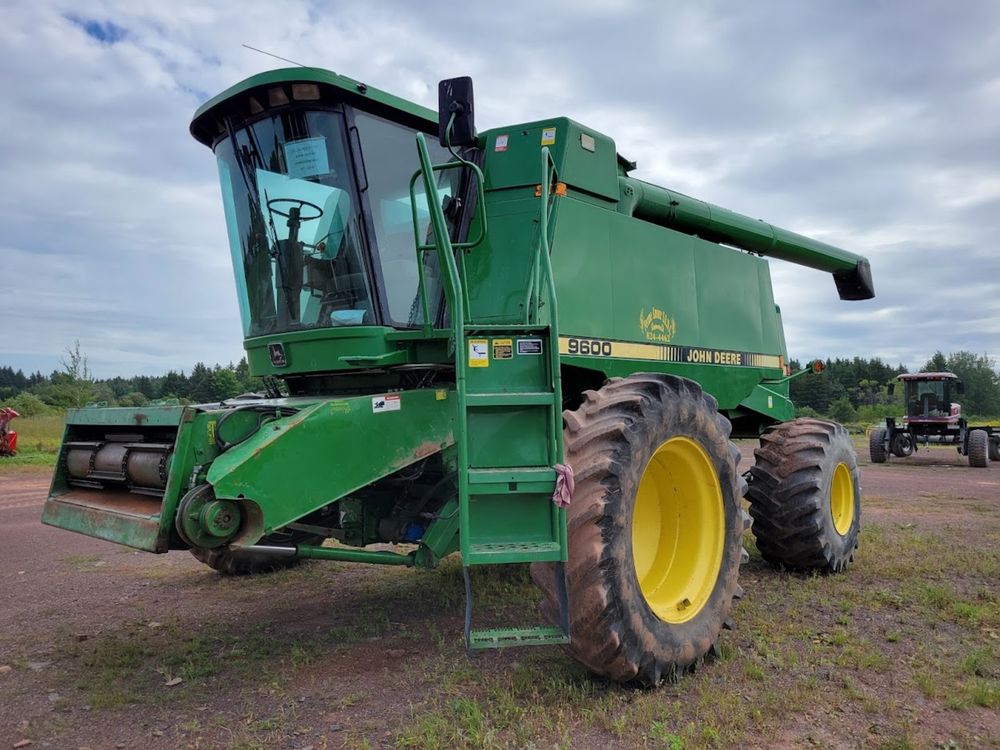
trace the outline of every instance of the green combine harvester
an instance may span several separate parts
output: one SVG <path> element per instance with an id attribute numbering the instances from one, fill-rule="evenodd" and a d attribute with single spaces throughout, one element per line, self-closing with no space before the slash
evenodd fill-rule
<path id="1" fill-rule="evenodd" d="M 708 655 L 729 618 L 750 519 L 740 504 L 747 495 L 758 547 L 768 562 L 794 569 L 841 571 L 852 559 L 859 527 L 859 478 L 853 446 L 841 425 L 814 419 L 793 420 L 786 347 L 765 255 L 831 273 L 842 300 L 874 296 L 865 258 L 629 176 L 634 167 L 607 136 L 562 116 L 476 133 L 471 79 L 442 81 L 438 114 L 330 71 L 298 67 L 255 75 L 206 103 L 195 115 L 190 133 L 216 155 L 249 367 L 268 391 L 203 405 L 71 410 L 43 522 L 149 552 L 184 550 L 224 574 L 264 572 L 311 558 L 427 568 L 460 551 L 466 583 L 465 640 L 471 649 L 558 643 L 598 675 L 652 685 Z M 472 566 L 529 563 L 542 595 L 543 624 L 483 629 L 473 614 Z M 754 467 L 742 477 L 732 435 L 761 437 Z"/>

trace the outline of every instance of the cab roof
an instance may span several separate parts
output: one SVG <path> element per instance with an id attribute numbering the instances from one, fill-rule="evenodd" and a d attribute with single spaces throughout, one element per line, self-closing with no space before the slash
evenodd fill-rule
<path id="1" fill-rule="evenodd" d="M 897 378 L 902 381 L 947 380 L 957 380 L 958 376 L 950 372 L 920 372 L 918 373 L 908 373 L 900 374 Z"/>
<path id="2" fill-rule="evenodd" d="M 283 107 L 298 100 L 293 84 L 317 84 L 327 92 L 335 89 L 337 99 L 374 114 L 411 125 L 417 129 L 437 133 L 437 113 L 432 110 L 334 72 L 312 67 L 296 67 L 272 70 L 249 77 L 212 98 L 199 107 L 192 119 L 190 131 L 195 139 L 210 147 L 226 132 L 224 122 L 226 117 L 242 120 L 259 115 L 272 108 Z M 302 98 L 302 103 L 316 103 L 315 97 Z"/>

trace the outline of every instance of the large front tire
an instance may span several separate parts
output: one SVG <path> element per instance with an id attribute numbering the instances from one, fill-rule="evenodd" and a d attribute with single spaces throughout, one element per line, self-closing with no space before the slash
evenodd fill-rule
<path id="1" fill-rule="evenodd" d="M 756 463 L 752 468 L 748 496 L 757 546 L 763 558 L 774 565 L 796 570 L 841 571 L 853 560 L 860 527 L 860 480 L 855 452 L 848 431 L 839 424 L 823 420 L 805 418 L 777 425 L 763 434 L 755 454 Z"/>
<path id="2" fill-rule="evenodd" d="M 598 391 L 587 391 L 579 410 L 564 413 L 567 462 L 575 468 L 576 488 L 568 514 L 569 560 L 566 567 L 570 609 L 570 654 L 594 672 L 615 681 L 653 685 L 688 668 L 710 652 L 729 614 L 734 596 L 739 595 L 738 570 L 745 557 L 741 538 L 750 521 L 739 505 L 746 485 L 737 472 L 739 452 L 729 440 L 730 423 L 716 411 L 716 401 L 692 381 L 667 375 L 639 374 L 610 380 Z M 545 594 L 541 610 L 551 622 L 559 622 L 553 564 L 534 564 L 531 573 Z"/>

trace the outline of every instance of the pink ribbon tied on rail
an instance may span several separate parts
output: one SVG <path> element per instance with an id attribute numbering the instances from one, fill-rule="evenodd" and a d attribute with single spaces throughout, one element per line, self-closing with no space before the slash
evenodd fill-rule
<path id="1" fill-rule="evenodd" d="M 557 464 L 553 467 L 556 472 L 556 485 L 552 500 L 557 507 L 564 508 L 569 507 L 575 488 L 575 482 L 573 468 L 569 465 L 561 464 Z"/>

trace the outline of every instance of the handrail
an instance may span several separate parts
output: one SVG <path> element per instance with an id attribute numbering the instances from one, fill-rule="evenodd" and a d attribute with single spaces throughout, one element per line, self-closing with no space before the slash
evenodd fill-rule
<path id="1" fill-rule="evenodd" d="M 540 234 L 539 251 L 536 257 L 536 263 L 541 259 L 541 267 L 545 280 L 550 323 L 550 358 L 553 390 L 561 399 L 561 366 L 558 335 L 558 308 L 548 233 L 549 217 L 549 209 L 548 204 L 551 179 L 555 174 L 555 165 L 548 148 L 543 146 L 542 153 L 543 182 L 541 192 L 542 203 L 540 217 Z M 562 463 L 564 459 L 563 433 L 561 407 L 553 409 L 554 463 Z"/>
<path id="2" fill-rule="evenodd" d="M 417 132 L 416 139 L 420 168 L 410 180 L 410 197 L 417 254 L 435 250 L 444 272 L 444 293 L 449 312 L 455 349 L 456 435 L 467 436 L 468 423 L 466 386 L 469 350 L 465 344 L 466 315 L 468 307 L 467 293 L 455 259 L 454 250 L 474 247 L 483 241 L 487 226 L 482 172 L 477 165 L 461 160 L 442 165 L 432 166 L 424 135 Z M 551 465 L 563 463 L 564 453 L 561 405 L 561 380 L 558 335 L 558 312 L 549 243 L 549 208 L 551 180 L 555 175 L 555 164 L 547 147 L 542 149 L 543 181 L 541 191 L 540 235 L 532 265 L 530 286 L 540 293 L 544 283 L 549 317 L 549 366 L 554 403 L 551 412 L 552 421 L 548 452 Z M 481 222 L 479 235 L 475 241 L 452 244 L 434 180 L 434 172 L 469 165 L 477 180 L 477 212 Z M 422 177 L 434 240 L 433 244 L 420 243 L 415 187 L 417 177 Z M 468 440 L 456 440 L 460 509 L 468 494 Z M 565 510 L 552 503 L 553 519 L 560 530 L 560 547 L 565 557 L 567 549 Z M 459 513 L 459 540 L 464 555 L 470 539 L 469 515 L 468 511 Z M 430 333 L 427 295 L 421 262 L 418 267 L 425 334 Z M 536 299 L 531 316 L 538 322 L 539 305 Z"/>
<path id="3" fill-rule="evenodd" d="M 552 391 L 559 400 L 551 411 L 552 420 L 549 452 L 552 465 L 564 463 L 564 450 L 561 399 L 561 367 L 558 330 L 558 310 L 549 239 L 549 203 L 552 180 L 555 176 L 555 164 L 547 147 L 543 147 L 541 155 L 542 163 L 542 175 L 539 241 L 533 265 L 533 278 L 529 284 L 540 290 L 544 279 L 549 318 L 549 350 Z M 560 531 L 560 545 L 565 559 L 567 552 L 567 525 L 565 519 L 566 510 L 552 504 L 553 519 Z M 537 322 L 538 310 L 536 303 L 534 314 Z M 563 626 L 568 632 L 568 620 Z M 563 612 L 564 617 L 568 617 L 568 613 Z"/>
<path id="4" fill-rule="evenodd" d="M 422 243 L 419 234 L 419 219 L 416 205 L 415 182 L 424 172 L 423 158 L 421 156 L 421 169 L 416 171 L 411 178 L 409 188 L 412 219 L 416 250 L 418 257 L 418 274 L 419 290 L 424 323 L 423 328 L 425 335 L 430 335 L 432 326 L 430 318 L 422 254 L 430 251 L 441 250 L 435 231 L 435 243 Z M 432 173 L 449 169 L 468 167 L 473 171 L 477 189 L 476 214 L 480 224 L 478 236 L 474 240 L 452 243 L 445 227 L 445 236 L 449 242 L 449 256 L 454 257 L 454 250 L 463 250 L 478 246 L 485 238 L 487 230 L 487 220 L 485 210 L 484 176 L 476 164 L 463 159 L 438 165 L 431 165 L 428 152 L 427 163 Z M 438 199 L 439 194 L 433 181 L 424 176 L 426 197 L 433 224 L 434 208 L 441 214 L 441 221 L 445 220 Z M 461 256 L 463 274 L 458 277 L 466 309 L 469 307 L 464 269 L 464 256 Z M 418 151 L 422 148 L 426 151 L 426 143 L 422 133 L 418 133 Z M 432 187 L 434 198 L 431 202 Z"/>
<path id="5" fill-rule="evenodd" d="M 461 505 L 468 496 L 466 469 L 469 463 L 467 434 L 466 379 L 468 351 L 464 343 L 465 308 L 460 279 L 454 256 L 454 252 L 433 177 L 435 169 L 431 162 L 423 133 L 416 133 L 416 142 L 425 192 L 435 244 L 423 247 L 417 238 L 418 252 L 436 249 L 445 276 L 444 291 L 449 311 L 455 350 L 456 428 L 455 434 L 462 437 L 456 440 L 458 493 Z M 470 538 L 469 512 L 459 512 L 459 538 L 464 552 Z M 415 207 L 416 197 L 413 189 L 416 173 L 411 181 L 411 204 L 413 211 L 415 237 L 419 226 Z M 429 321 L 427 317 L 426 295 L 421 274 L 421 286 L 425 315 L 425 330 L 429 330 Z"/>
<path id="6" fill-rule="evenodd" d="M 540 189 L 541 202 L 540 231 L 539 241 L 532 264 L 524 304 L 524 321 L 527 325 L 538 321 L 539 304 L 538 300 L 541 293 L 541 274 L 540 263 L 543 252 L 547 255 L 549 251 L 548 236 L 548 225 L 549 215 L 553 207 L 549 207 L 551 185 L 556 172 L 555 163 L 547 146 L 542 148 L 542 185 Z M 554 298 L 554 289 L 551 294 Z"/>

